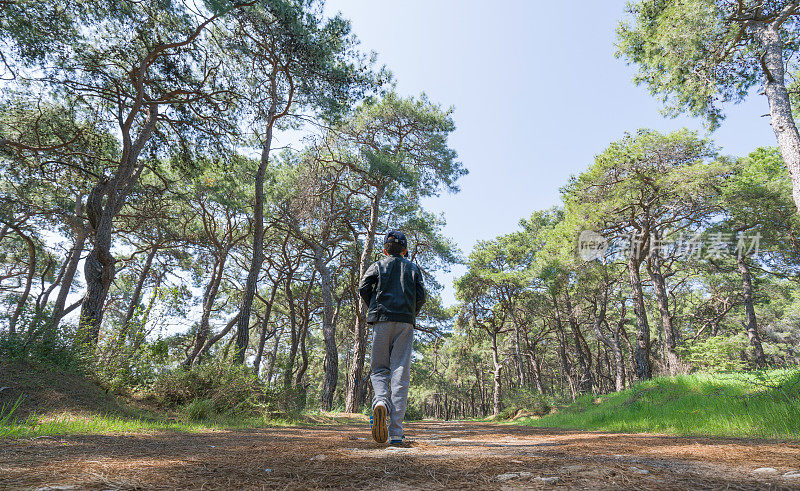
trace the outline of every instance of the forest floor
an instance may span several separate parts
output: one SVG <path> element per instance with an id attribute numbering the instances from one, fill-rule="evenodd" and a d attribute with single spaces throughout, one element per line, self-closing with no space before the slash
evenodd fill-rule
<path id="1" fill-rule="evenodd" d="M 436 489 L 467 487 L 489 489 L 549 488 L 726 489 L 800 489 L 800 443 L 765 440 L 587 432 L 476 422 L 424 422 L 407 423 L 406 434 L 412 442 L 405 448 L 387 448 L 372 441 L 367 424 L 353 425 L 217 430 L 199 432 L 155 431 L 97 435 L 50 436 L 0 440 L 0 489 L 134 489 L 349 488 Z"/>

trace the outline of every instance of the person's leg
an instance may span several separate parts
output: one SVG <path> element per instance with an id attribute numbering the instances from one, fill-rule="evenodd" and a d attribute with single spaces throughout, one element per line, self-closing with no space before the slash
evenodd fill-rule
<path id="1" fill-rule="evenodd" d="M 396 322 L 394 326 L 390 365 L 391 369 L 391 395 L 392 409 L 390 414 L 389 439 L 399 439 L 403 437 L 403 430 L 402 423 L 405 415 L 410 381 L 410 367 L 414 336 L 414 329 L 412 324 Z"/>
<path id="2" fill-rule="evenodd" d="M 370 366 L 371 364 L 371 375 L 370 377 L 374 392 L 372 404 L 373 409 L 378 402 L 382 402 L 391 412 L 390 387 L 390 377 L 393 325 L 393 323 L 385 322 L 380 322 L 373 325 L 373 337 Z"/>

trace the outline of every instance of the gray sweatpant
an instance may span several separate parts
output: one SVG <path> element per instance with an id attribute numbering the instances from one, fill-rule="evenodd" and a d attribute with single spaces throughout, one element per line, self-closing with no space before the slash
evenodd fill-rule
<path id="1" fill-rule="evenodd" d="M 410 367 L 414 336 L 414 328 L 412 324 L 400 322 L 378 322 L 373 325 L 373 338 L 371 358 L 371 380 L 374 392 L 374 396 L 372 404 L 373 409 L 378 402 L 383 402 L 390 412 L 389 438 L 401 438 L 403 434 L 402 423 L 405 415 L 410 381 Z"/>

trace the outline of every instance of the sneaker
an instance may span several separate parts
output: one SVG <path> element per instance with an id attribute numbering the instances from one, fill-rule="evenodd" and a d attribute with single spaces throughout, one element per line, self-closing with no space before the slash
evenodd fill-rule
<path id="1" fill-rule="evenodd" d="M 371 423 L 372 435 L 375 441 L 379 443 L 385 443 L 388 438 L 388 427 L 387 423 L 388 415 L 388 411 L 385 405 L 381 403 L 377 403 L 373 409 L 373 414 L 371 418 Z"/>
<path id="2" fill-rule="evenodd" d="M 402 437 L 392 437 L 389 441 L 389 446 L 400 447 L 404 446 L 404 436 L 400 436 Z"/>

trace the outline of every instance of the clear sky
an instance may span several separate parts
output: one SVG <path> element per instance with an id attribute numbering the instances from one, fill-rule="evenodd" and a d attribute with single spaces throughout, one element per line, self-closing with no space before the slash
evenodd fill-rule
<path id="1" fill-rule="evenodd" d="M 661 116 L 659 100 L 631 82 L 635 70 L 614 57 L 615 29 L 624 13 L 625 0 L 575 0 L 568 2 L 529 0 L 484 2 L 471 0 L 327 0 L 326 11 L 340 12 L 351 21 L 363 49 L 378 52 L 379 60 L 394 72 L 399 93 L 412 96 L 424 92 L 444 106 L 454 106 L 457 129 L 450 142 L 470 174 L 460 181 L 461 193 L 430 199 L 425 205 L 433 211 L 443 213 L 447 220 L 446 234 L 454 239 L 466 255 L 476 242 L 515 230 L 521 218 L 559 203 L 559 190 L 571 175 L 583 172 L 609 143 L 640 127 L 669 131 L 687 127 L 706 135 L 702 121 L 690 118 L 668 119 Z M 722 127 L 711 135 L 724 154 L 743 155 L 760 146 L 776 144 L 768 119 L 766 98 L 754 94 L 746 103 L 728 108 Z M 446 304 L 454 302 L 451 279 L 464 271 L 459 266 L 441 279 L 447 286 L 443 296 Z"/>

